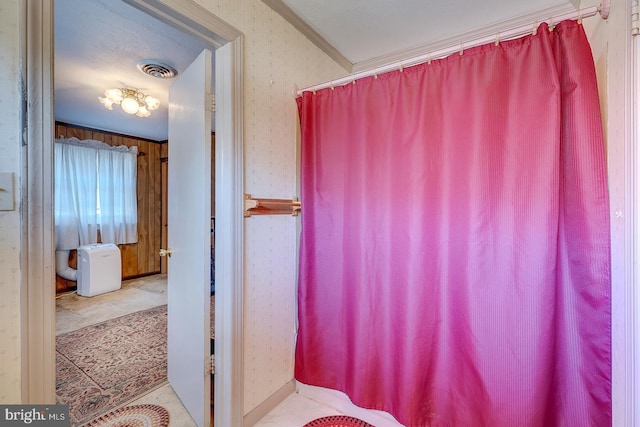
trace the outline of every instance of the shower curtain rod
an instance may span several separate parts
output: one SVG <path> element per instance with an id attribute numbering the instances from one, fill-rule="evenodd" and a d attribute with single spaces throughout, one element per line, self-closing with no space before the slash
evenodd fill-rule
<path id="1" fill-rule="evenodd" d="M 462 55 L 465 49 L 482 45 L 492 42 L 498 43 L 505 40 L 514 39 L 531 33 L 536 34 L 538 25 L 543 22 L 547 22 L 553 30 L 555 23 L 565 20 L 579 20 L 599 14 L 605 20 L 608 18 L 611 0 L 604 0 L 600 5 L 582 9 L 552 17 L 547 20 L 540 21 L 529 25 L 525 25 L 504 31 L 500 31 L 493 35 L 466 41 L 441 49 L 411 58 L 368 70 L 349 75 L 349 76 L 302 89 L 294 88 L 294 96 L 302 96 L 303 92 L 308 91 L 314 92 L 322 89 L 354 83 L 359 79 L 366 77 L 373 76 L 387 72 L 413 66 L 433 60 L 445 57 L 457 52 Z"/>

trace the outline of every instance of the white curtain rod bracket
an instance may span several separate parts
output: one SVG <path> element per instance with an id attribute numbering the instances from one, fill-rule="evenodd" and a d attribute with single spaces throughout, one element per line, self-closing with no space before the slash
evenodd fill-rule
<path id="1" fill-rule="evenodd" d="M 372 69 L 356 73 L 345 77 L 302 89 L 295 88 L 294 97 L 302 96 L 304 91 L 315 92 L 327 88 L 332 88 L 350 83 L 355 84 L 357 79 L 373 76 L 431 61 L 433 59 L 443 58 L 457 52 L 462 55 L 465 49 L 490 43 L 497 40 L 502 41 L 516 38 L 531 34 L 536 35 L 538 26 L 543 22 L 550 24 L 549 30 L 553 31 L 555 23 L 565 20 L 576 20 L 586 18 L 600 14 L 601 18 L 606 20 L 609 15 L 611 0 L 603 0 L 600 5 L 587 8 L 551 17 L 547 20 L 521 26 L 506 30 L 502 29 L 498 31 L 498 36 L 490 36 L 464 41 L 455 45 L 410 58 Z"/>

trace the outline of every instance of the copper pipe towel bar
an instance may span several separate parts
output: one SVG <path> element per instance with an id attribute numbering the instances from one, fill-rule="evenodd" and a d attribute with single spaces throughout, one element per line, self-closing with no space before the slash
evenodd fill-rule
<path id="1" fill-rule="evenodd" d="M 258 198 L 254 198 L 249 194 L 245 194 L 244 205 L 244 217 L 249 217 L 253 215 L 263 215 L 286 214 L 294 216 L 297 216 L 301 209 L 301 204 L 297 197 L 294 197 L 290 199 L 278 199 Z"/>

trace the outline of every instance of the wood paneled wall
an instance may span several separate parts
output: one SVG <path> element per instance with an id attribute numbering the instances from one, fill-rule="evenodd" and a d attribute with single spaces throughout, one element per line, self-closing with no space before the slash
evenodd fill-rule
<path id="1" fill-rule="evenodd" d="M 122 260 L 122 278 L 125 279 L 158 273 L 161 271 L 159 252 L 161 246 L 162 224 L 162 193 L 161 152 L 165 144 L 139 138 L 99 131 L 61 123 L 57 123 L 55 132 L 56 138 L 60 137 L 98 140 L 113 146 L 123 145 L 130 146 L 138 146 L 137 173 L 138 231 L 138 243 L 132 244 L 120 245 Z M 56 291 L 61 292 L 76 288 L 76 282 L 71 282 L 56 276 Z M 73 250 L 70 259 L 70 265 L 76 269 L 76 254 Z"/>
<path id="2" fill-rule="evenodd" d="M 166 249 L 168 246 L 167 241 L 168 243 L 168 144 L 162 144 L 161 149 L 161 161 L 162 193 L 161 232 L 161 247 Z M 168 262 L 167 257 L 161 257 L 161 274 L 167 274 L 168 270 Z"/>

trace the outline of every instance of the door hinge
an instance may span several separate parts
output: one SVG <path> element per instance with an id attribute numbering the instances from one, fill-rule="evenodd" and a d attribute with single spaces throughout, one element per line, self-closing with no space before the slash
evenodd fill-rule
<path id="1" fill-rule="evenodd" d="M 640 24 L 639 20 L 640 10 L 639 1 L 637 0 L 632 1 L 631 22 L 631 32 L 632 36 L 636 36 L 640 34 Z"/>
<path id="2" fill-rule="evenodd" d="M 215 374 L 215 355 L 211 354 L 209 359 L 205 367 L 205 373 L 206 375 L 210 375 Z"/>
<path id="3" fill-rule="evenodd" d="M 205 110 L 214 113 L 216 108 L 215 101 L 215 95 L 212 93 L 207 93 L 205 99 Z"/>

